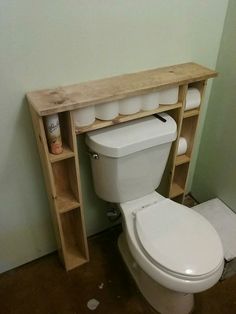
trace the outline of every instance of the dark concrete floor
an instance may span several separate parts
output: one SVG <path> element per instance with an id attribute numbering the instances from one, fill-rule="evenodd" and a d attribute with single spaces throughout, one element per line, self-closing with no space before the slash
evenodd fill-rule
<path id="1" fill-rule="evenodd" d="M 94 298 L 100 302 L 94 313 L 113 314 L 152 313 L 156 313 L 147 303 L 140 294 L 125 267 L 117 249 L 117 238 L 121 228 L 117 227 L 94 237 L 89 239 L 89 245 L 91 261 L 89 263 L 67 273 L 59 263 L 56 252 L 18 268 L 5 273 L 0 276 L 0 313 L 5 314 L 76 314 L 91 313 L 87 306 L 89 300 Z M 236 314 L 236 275 L 218 284 L 210 290 L 196 295 L 195 300 L 195 314 Z"/>

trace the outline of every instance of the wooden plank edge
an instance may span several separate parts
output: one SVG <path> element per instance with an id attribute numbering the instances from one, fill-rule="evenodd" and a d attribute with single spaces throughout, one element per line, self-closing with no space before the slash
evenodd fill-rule
<path id="1" fill-rule="evenodd" d="M 126 91 L 124 96 L 121 91 L 118 95 L 112 95 L 104 97 L 98 97 L 94 100 L 80 101 L 72 101 L 68 103 L 57 103 L 49 108 L 39 109 L 34 99 L 34 95 L 42 93 L 52 93 L 58 91 L 63 91 L 71 86 L 60 87 L 52 89 L 48 89 L 30 92 L 26 93 L 27 100 L 31 103 L 38 115 L 43 116 L 61 112 L 74 110 L 89 106 L 108 102 L 112 101 L 119 100 L 129 97 L 142 95 L 151 92 L 156 91 L 161 88 L 187 84 L 216 77 L 219 74 L 215 71 L 207 68 L 203 66 L 197 64 L 193 62 L 188 62 L 190 63 L 186 63 L 153 69 L 132 73 L 115 76 L 108 78 L 90 81 L 83 83 L 75 84 L 79 86 L 85 84 L 93 84 L 104 81 L 109 80 L 113 80 L 121 78 L 127 79 L 130 76 L 141 75 L 147 72 L 162 71 L 166 70 L 171 72 L 171 68 L 184 66 L 191 65 L 197 66 L 203 69 L 203 71 L 207 71 L 210 73 L 200 75 L 193 77 L 188 77 L 184 79 L 179 80 L 179 79 L 171 83 L 166 82 L 160 83 L 156 86 L 152 86 L 148 87 L 138 88 L 132 91 Z"/>

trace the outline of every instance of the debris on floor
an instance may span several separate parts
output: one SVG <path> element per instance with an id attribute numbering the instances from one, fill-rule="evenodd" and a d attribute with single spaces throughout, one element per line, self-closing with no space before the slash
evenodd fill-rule
<path id="1" fill-rule="evenodd" d="M 104 285 L 103 281 L 98 287 L 100 288 L 98 289 L 103 289 Z"/>
<path id="2" fill-rule="evenodd" d="M 98 300 L 94 299 L 90 299 L 87 303 L 87 307 L 91 310 L 95 310 L 99 305 L 100 302 Z"/>

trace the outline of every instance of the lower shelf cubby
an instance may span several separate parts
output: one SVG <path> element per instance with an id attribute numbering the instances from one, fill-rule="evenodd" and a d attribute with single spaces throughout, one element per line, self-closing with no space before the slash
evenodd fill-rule
<path id="1" fill-rule="evenodd" d="M 172 199 L 184 193 L 185 186 L 188 172 L 189 164 L 190 163 L 186 163 L 176 166 L 175 168 L 173 181 L 170 190 L 170 195 L 169 195 Z"/>
<path id="2" fill-rule="evenodd" d="M 182 124 L 181 134 L 180 136 L 185 138 L 187 142 L 187 150 L 185 154 L 187 156 L 190 158 L 191 156 L 195 134 L 198 120 L 198 116 L 189 116 L 191 117 L 184 118 Z"/>
<path id="3" fill-rule="evenodd" d="M 77 178 L 75 164 L 75 159 L 73 158 L 63 160 L 59 161 L 52 164 L 52 169 L 54 177 L 54 181 L 56 190 L 56 206 L 59 212 L 65 212 L 79 206 L 79 196 Z"/>
<path id="4" fill-rule="evenodd" d="M 69 270 L 74 268 L 88 261 L 86 250 L 86 245 L 84 241 L 85 236 L 82 225 L 83 226 L 80 208 L 75 208 L 75 209 L 68 211 L 65 213 L 60 214 L 61 225 L 62 233 L 62 241 L 63 245 L 62 245 L 64 252 L 64 261 L 66 269 Z"/>

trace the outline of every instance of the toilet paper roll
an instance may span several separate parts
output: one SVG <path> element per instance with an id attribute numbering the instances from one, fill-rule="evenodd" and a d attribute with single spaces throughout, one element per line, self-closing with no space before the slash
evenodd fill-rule
<path id="1" fill-rule="evenodd" d="M 177 156 L 185 154 L 187 150 L 187 141 L 184 137 L 180 137 L 179 140 L 177 152 Z"/>
<path id="2" fill-rule="evenodd" d="M 95 109 L 95 113 L 96 117 L 97 118 L 101 120 L 111 120 L 117 117 L 119 113 L 119 102 L 117 101 L 113 101 L 115 102 L 104 103 L 106 104 L 100 104 L 96 105 Z"/>
<path id="3" fill-rule="evenodd" d="M 161 105 L 165 105 L 176 104 L 178 101 L 179 87 L 177 86 L 178 87 L 173 87 L 161 90 L 160 91 L 160 96 L 159 100 Z"/>
<path id="4" fill-rule="evenodd" d="M 76 127 L 81 127 L 86 126 L 92 124 L 95 120 L 95 107 L 93 106 L 90 106 L 83 108 L 73 111 L 73 115 L 74 121 Z"/>
<path id="5" fill-rule="evenodd" d="M 187 92 L 186 99 L 186 103 L 185 110 L 190 110 L 199 107 L 201 102 L 201 96 L 200 91 L 196 88 L 189 88 Z"/>
<path id="6" fill-rule="evenodd" d="M 125 99 L 119 101 L 119 113 L 123 115 L 127 115 L 136 113 L 140 111 L 141 110 L 142 100 L 141 96 L 134 96 L 136 97 L 132 97 Z"/>
<path id="7" fill-rule="evenodd" d="M 146 111 L 151 110 L 153 110 L 159 107 L 159 92 L 153 92 L 142 96 L 142 110 Z"/>

